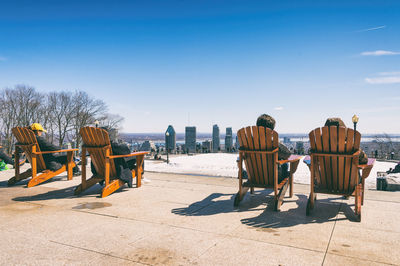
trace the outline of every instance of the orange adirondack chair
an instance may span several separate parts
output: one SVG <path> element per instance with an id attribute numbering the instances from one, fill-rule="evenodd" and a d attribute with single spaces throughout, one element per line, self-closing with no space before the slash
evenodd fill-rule
<path id="1" fill-rule="evenodd" d="M 75 195 L 79 194 L 90 187 L 103 180 L 105 181 L 105 186 L 102 190 L 101 197 L 106 197 L 123 186 L 124 182 L 116 178 L 117 176 L 116 168 L 113 159 L 136 156 L 136 169 L 132 169 L 132 176 L 136 178 L 137 182 L 136 183 L 137 187 L 141 187 L 141 180 L 143 168 L 144 155 L 149 153 L 147 152 L 137 152 L 126 155 L 112 155 L 112 151 L 109 136 L 107 131 L 100 128 L 88 127 L 80 128 L 80 133 L 83 142 L 82 153 L 82 182 L 75 190 Z M 86 181 L 86 153 L 89 152 L 89 154 L 96 170 L 97 175 L 92 177 Z"/>
<path id="2" fill-rule="evenodd" d="M 355 214 L 358 221 L 361 221 L 361 206 L 363 203 L 365 178 L 367 178 L 374 164 L 375 159 L 369 159 L 367 164 L 363 165 L 359 164 L 360 145 L 361 135 L 358 131 L 343 127 L 330 126 L 328 127 L 317 128 L 311 131 L 309 135 L 311 150 L 311 157 L 309 166 L 311 174 L 311 190 L 307 205 L 306 214 L 309 215 L 314 206 L 316 198 L 316 193 L 350 196 L 355 196 Z"/>
<path id="3" fill-rule="evenodd" d="M 17 140 L 17 144 L 15 146 L 15 162 L 19 162 L 19 151 L 21 150 L 25 153 L 27 158 L 31 165 L 31 169 L 29 169 L 23 173 L 20 173 L 20 167 L 18 163 L 15 164 L 15 176 L 8 180 L 8 185 L 10 186 L 26 178 L 32 177 L 28 184 L 28 187 L 32 187 L 45 181 L 66 171 L 68 180 L 72 179 L 73 174 L 72 170 L 75 165 L 73 161 L 73 152 L 79 149 L 66 149 L 54 151 L 40 151 L 35 135 L 32 130 L 26 127 L 16 127 L 11 130 Z M 47 170 L 42 154 L 58 153 L 60 152 L 67 152 L 67 164 L 62 166 L 61 168 L 56 171 Z M 36 174 L 41 173 L 40 176 Z"/>
<path id="4" fill-rule="evenodd" d="M 278 132 L 264 127 L 251 126 L 238 130 L 238 138 L 240 145 L 238 166 L 239 168 L 239 192 L 235 195 L 234 206 L 238 206 L 250 187 L 252 194 L 255 188 L 272 188 L 274 192 L 274 210 L 279 211 L 285 194 L 290 184 L 290 197 L 293 197 L 293 175 L 297 169 L 301 156 L 293 155 L 287 160 L 278 160 Z M 290 163 L 290 176 L 278 183 L 278 164 L 283 164 Z M 243 167 L 243 160 L 248 174 L 248 180 L 243 183 L 242 171 Z"/>

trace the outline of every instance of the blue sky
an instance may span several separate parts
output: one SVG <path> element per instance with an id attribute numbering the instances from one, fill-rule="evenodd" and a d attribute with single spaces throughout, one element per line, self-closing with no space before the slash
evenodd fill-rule
<path id="1" fill-rule="evenodd" d="M 123 132 L 163 132 L 171 123 L 178 132 L 183 132 L 186 125 L 196 125 L 199 132 L 211 132 L 213 124 L 218 124 L 223 132 L 228 125 L 236 131 L 241 127 L 254 124 L 258 115 L 266 112 L 277 119 L 277 131 L 284 133 L 303 133 L 322 125 L 327 117 L 339 116 L 351 127 L 351 116 L 356 113 L 361 118 L 358 127 L 362 133 L 400 133 L 400 1 L 282 1 L 278 5 L 268 1 L 13 1 L 0 1 L 0 88 L 12 87 L 18 84 L 30 85 L 41 91 L 81 89 L 106 102 L 111 112 L 120 114 L 125 117 Z"/>

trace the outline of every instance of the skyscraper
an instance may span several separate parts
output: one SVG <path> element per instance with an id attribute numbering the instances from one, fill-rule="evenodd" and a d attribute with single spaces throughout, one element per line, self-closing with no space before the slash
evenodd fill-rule
<path id="1" fill-rule="evenodd" d="M 225 145 L 225 150 L 229 152 L 232 151 L 233 146 L 232 129 L 233 128 L 229 127 L 227 128 L 226 128 Z"/>
<path id="2" fill-rule="evenodd" d="M 213 147 L 213 152 L 218 152 L 220 145 L 220 134 L 218 125 L 214 124 L 216 125 L 213 125 L 212 139 L 213 145 L 212 143 Z"/>
<path id="3" fill-rule="evenodd" d="M 174 152 L 176 148 L 176 133 L 172 125 L 169 125 L 165 133 L 165 140 L 166 148 L 167 148 L 169 152 Z M 167 135 L 168 132 L 168 137 Z"/>
<path id="4" fill-rule="evenodd" d="M 196 127 L 192 126 L 194 127 L 185 127 L 185 150 L 188 152 L 196 152 Z"/>

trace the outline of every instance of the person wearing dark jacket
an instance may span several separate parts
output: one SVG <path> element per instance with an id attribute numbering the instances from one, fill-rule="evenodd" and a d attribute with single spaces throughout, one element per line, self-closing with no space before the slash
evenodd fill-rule
<path id="1" fill-rule="evenodd" d="M 31 125 L 31 129 L 34 133 L 36 137 L 39 147 L 41 151 L 53 151 L 62 150 L 62 148 L 51 143 L 46 140 L 42 135 L 43 132 L 46 132 L 43 128 L 39 123 L 35 123 Z M 52 171 L 55 171 L 59 169 L 64 165 L 67 163 L 67 155 L 58 154 L 52 153 L 48 153 L 50 154 L 44 154 L 42 155 L 47 168 Z M 76 163 L 73 169 L 73 175 L 75 176 L 80 175 L 80 171 Z"/>
<path id="2" fill-rule="evenodd" d="M 126 157 L 124 158 L 118 158 L 114 159 L 114 163 L 116 168 L 117 174 L 117 178 L 127 183 L 129 187 L 132 187 L 133 178 L 131 170 L 133 170 L 136 166 L 136 157 Z M 123 143 L 118 143 L 112 139 L 110 140 L 111 146 L 111 150 L 113 155 L 126 155 L 132 153 L 127 145 Z M 91 170 L 93 175 L 97 175 L 97 172 L 92 162 L 91 164 Z M 110 132 L 110 129 L 106 127 L 101 127 L 108 132 Z M 111 134 L 108 135 L 111 136 Z"/>
<path id="3" fill-rule="evenodd" d="M 8 155 L 4 152 L 2 147 L 0 145 L 0 160 L 2 160 L 7 164 L 14 165 L 14 160 Z"/>
<path id="4" fill-rule="evenodd" d="M 339 118 L 328 118 L 326 121 L 324 126 L 333 126 L 342 127 L 346 127 L 346 126 L 343 121 Z M 368 162 L 368 158 L 366 154 L 363 150 L 359 149 L 360 151 L 359 160 L 359 164 L 367 164 Z"/>
<path id="5" fill-rule="evenodd" d="M 2 160 L 7 164 L 9 164 L 15 166 L 15 163 L 13 159 L 9 155 L 5 153 L 2 147 L 0 145 L 0 160 Z M 20 166 L 24 164 L 26 160 L 25 158 L 22 158 L 19 160 L 19 164 Z"/>
<path id="6" fill-rule="evenodd" d="M 265 114 L 263 114 L 258 117 L 256 124 L 257 126 L 261 126 L 274 130 L 275 126 L 276 123 L 274 118 L 269 115 Z M 288 163 L 284 163 L 286 164 L 278 165 L 278 182 L 280 182 L 285 178 L 289 177 L 289 167 Z M 278 145 L 279 150 L 278 151 L 278 160 L 285 160 L 289 158 L 291 154 L 290 150 L 284 145 L 280 142 Z"/>

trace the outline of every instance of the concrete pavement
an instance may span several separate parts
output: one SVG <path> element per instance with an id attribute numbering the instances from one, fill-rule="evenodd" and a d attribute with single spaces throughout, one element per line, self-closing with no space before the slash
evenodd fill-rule
<path id="1" fill-rule="evenodd" d="M 13 169 L 0 173 L 0 265 L 57 265 L 61 264 L 76 265 L 236 265 L 381 265 L 389 264 L 400 265 L 400 192 L 390 192 L 367 190 L 365 202 L 362 208 L 362 223 L 355 222 L 350 208 L 354 208 L 354 198 L 346 200 L 341 197 L 318 194 L 316 206 L 311 216 L 307 217 L 305 211 L 309 186 L 296 184 L 294 198 L 286 198 L 280 212 L 273 212 L 271 190 L 258 190 L 252 195 L 248 194 L 237 209 L 233 207 L 233 198 L 238 188 L 236 179 L 145 172 L 145 177 L 152 181 L 139 188 L 125 188 L 103 199 L 98 197 L 101 188 L 98 184 L 79 197 L 73 195 L 73 188 L 80 183 L 80 176 L 68 182 L 65 174 L 35 187 L 27 189 L 26 182 L 21 182 L 12 187 L 7 187 L 7 181 L 13 174 Z"/>

